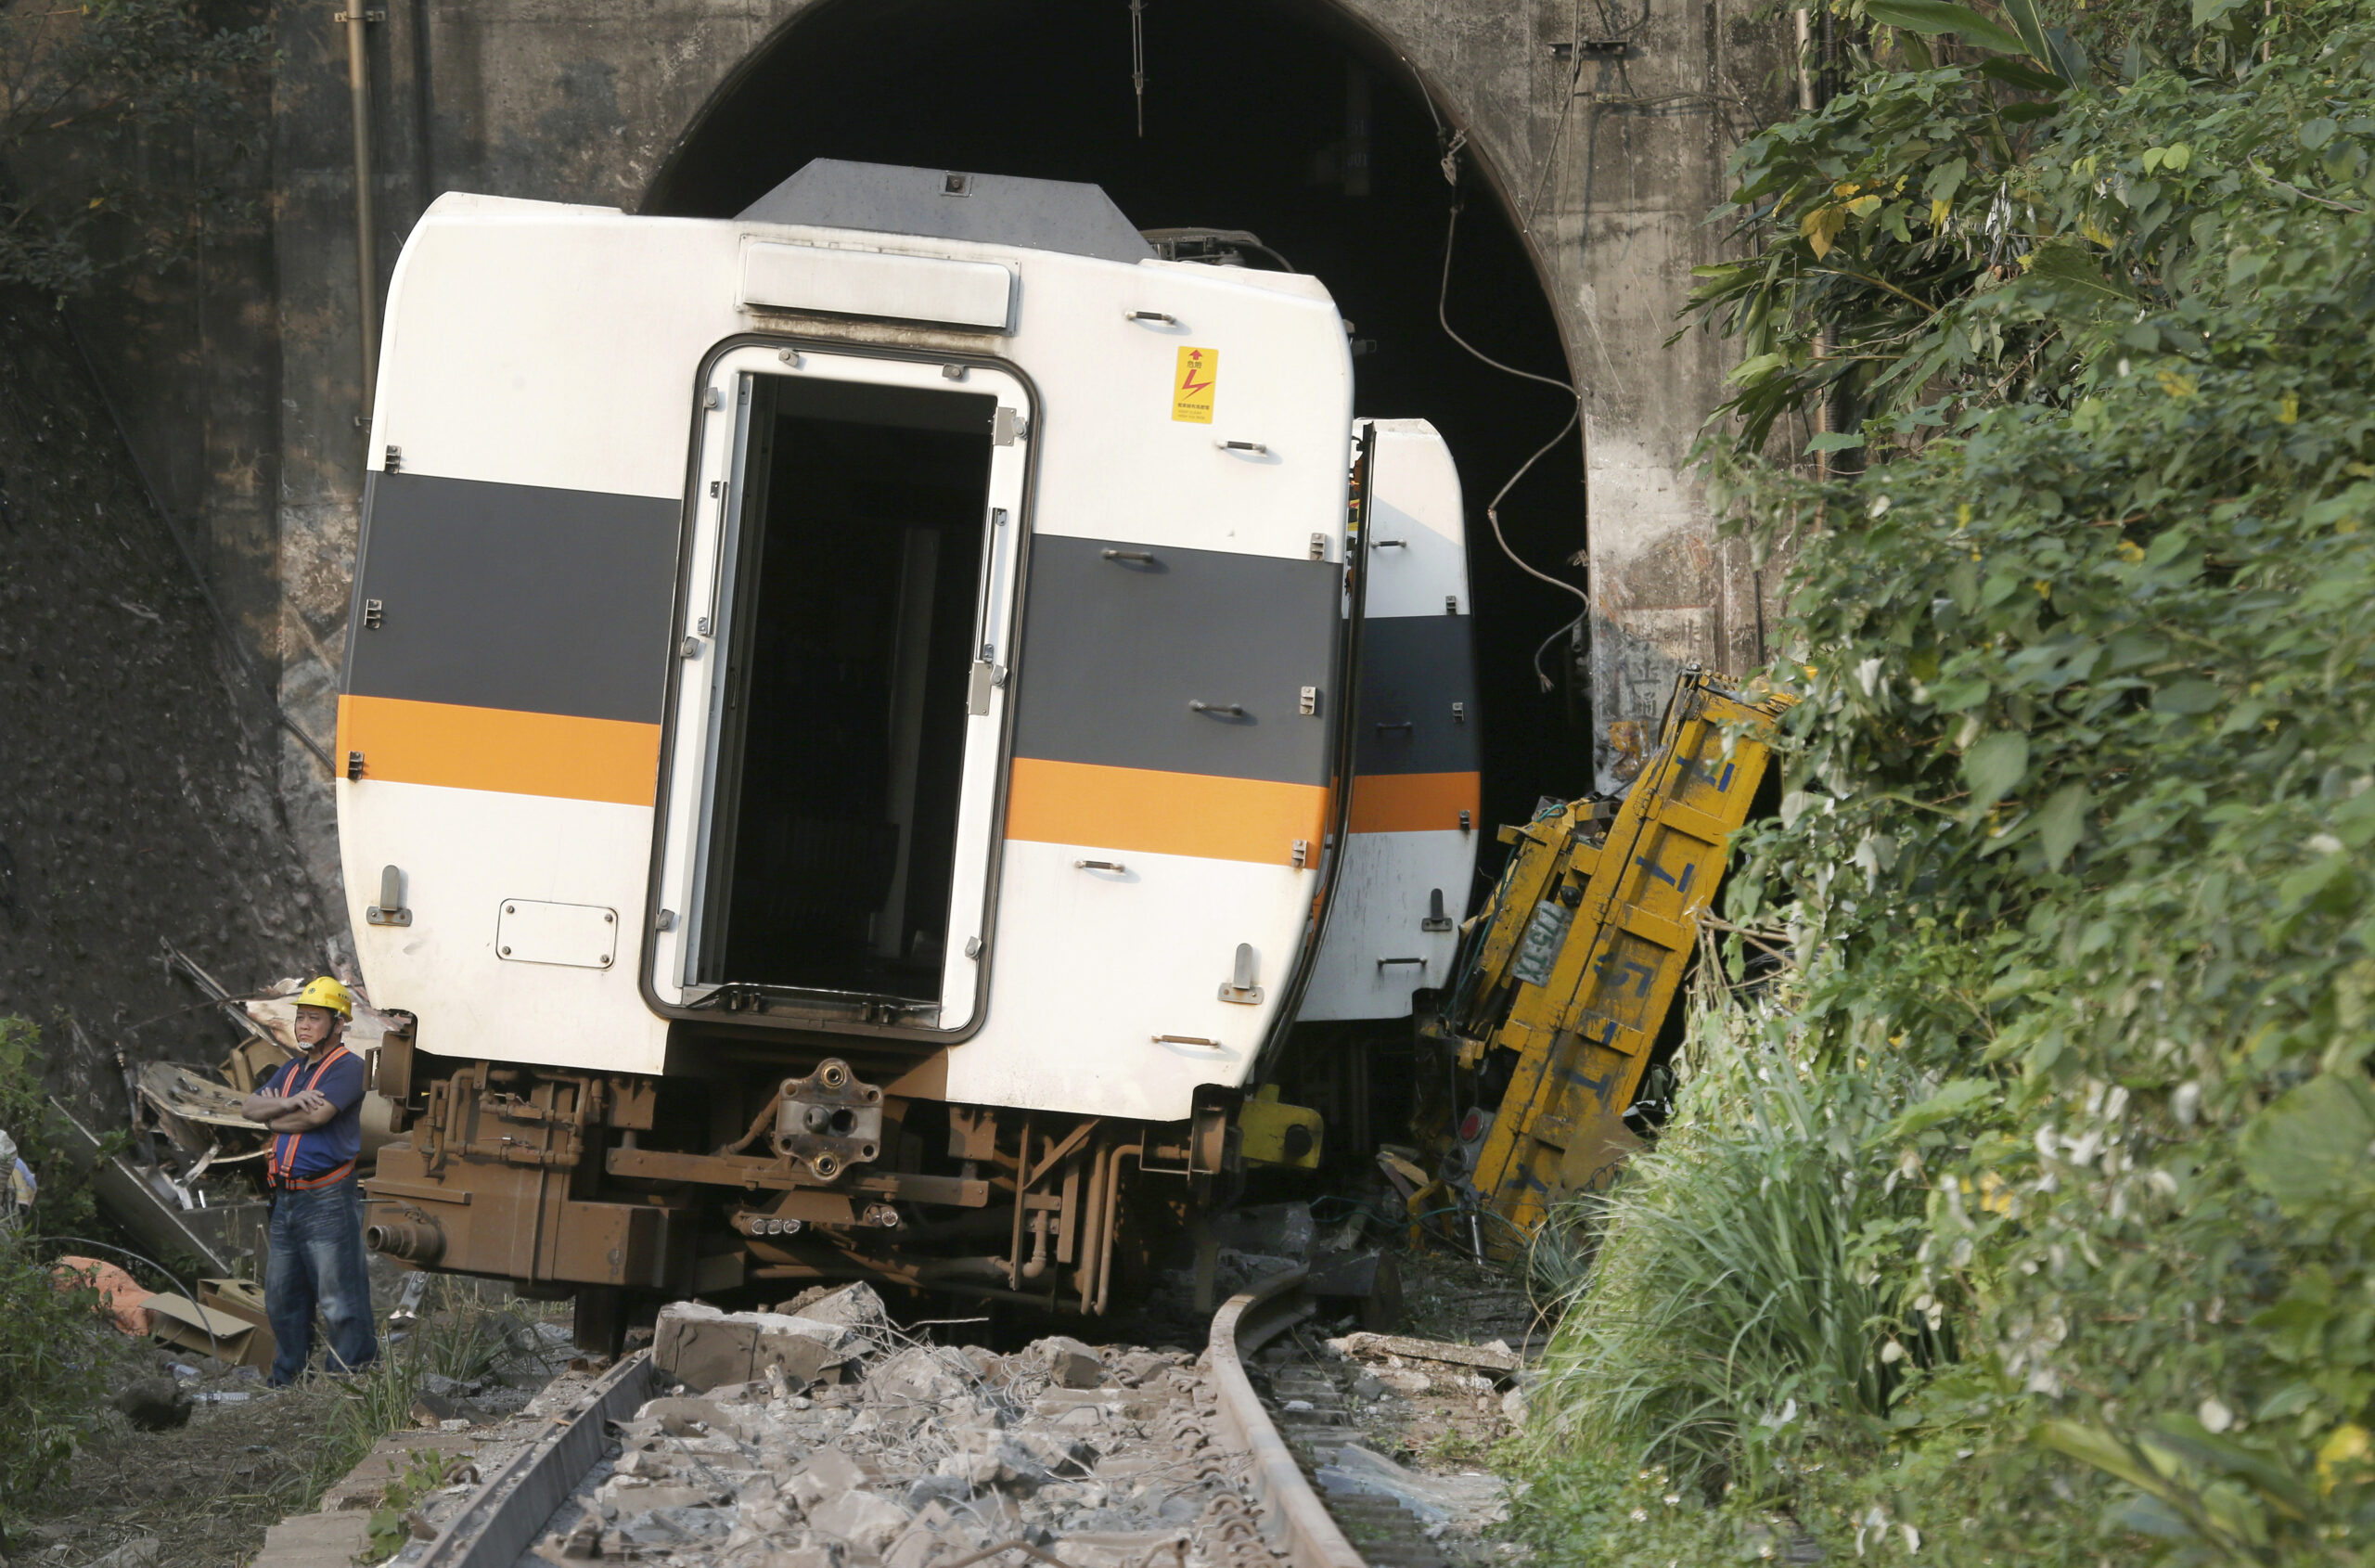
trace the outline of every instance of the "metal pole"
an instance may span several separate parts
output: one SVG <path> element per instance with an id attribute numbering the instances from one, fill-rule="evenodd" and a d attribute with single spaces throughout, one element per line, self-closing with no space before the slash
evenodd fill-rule
<path id="1" fill-rule="evenodd" d="M 1817 108 L 1811 56 L 1812 45 L 1812 31 L 1809 10 L 1802 7 L 1794 12 L 1800 112 L 1812 113 Z"/>
<path id="2" fill-rule="evenodd" d="M 367 11 L 352 0 L 336 19 L 345 24 L 354 163 L 358 294 L 357 322 L 361 339 L 362 396 L 358 424 L 368 426 L 374 408 L 379 341 L 377 292 L 376 225 L 367 48 L 367 22 L 386 13 Z"/>

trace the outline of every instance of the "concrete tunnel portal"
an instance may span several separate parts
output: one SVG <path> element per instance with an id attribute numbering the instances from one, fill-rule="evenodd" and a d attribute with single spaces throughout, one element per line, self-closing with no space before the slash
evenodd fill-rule
<path id="1" fill-rule="evenodd" d="M 1136 7 L 1119 0 L 830 0 L 797 12 L 720 85 L 646 189 L 641 210 L 657 215 L 729 217 L 816 156 L 1096 183 L 1143 229 L 1194 226 L 1251 231 L 1276 253 L 1324 281 L 1368 349 L 1354 359 L 1357 414 L 1430 419 L 1443 431 L 1460 468 L 1468 525 L 1481 705 L 1485 823 L 1526 820 L 1541 797 L 1569 798 L 1591 787 L 1593 746 L 1587 654 L 1559 632 L 1582 608 L 1576 599 L 1519 572 L 1493 541 L 1484 507 L 1571 413 L 1561 392 L 1485 366 L 1446 334 L 1437 315 L 1452 205 L 1459 201 L 1446 305 L 1451 326 L 1481 351 L 1513 367 L 1565 381 L 1570 367 L 1527 241 L 1513 227 L 1500 190 L 1462 150 L 1457 188 L 1444 174 L 1453 124 L 1384 39 L 1323 0 L 1208 0 Z M 1582 585 L 1574 559 L 1585 546 L 1581 441 L 1572 432 L 1537 461 L 1499 509 L 1508 543 L 1531 564 Z M 1498 861 L 1483 855 L 1478 893 Z"/>

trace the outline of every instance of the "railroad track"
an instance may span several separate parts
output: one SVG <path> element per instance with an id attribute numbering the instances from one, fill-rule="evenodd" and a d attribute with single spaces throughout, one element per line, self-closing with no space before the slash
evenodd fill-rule
<path id="1" fill-rule="evenodd" d="M 1374 1495 L 1325 1493 L 1315 1474 L 1344 1446 L 1360 1441 L 1342 1374 L 1290 1334 L 1313 1311 L 1298 1271 L 1229 1301 L 1215 1317 L 1210 1343 L 1213 1375 L 1221 1391 L 1223 1410 L 1244 1446 L 1253 1455 L 1264 1499 L 1277 1522 L 1272 1541 L 1297 1568 L 1447 1568 L 1448 1561 L 1425 1536 L 1420 1521 L 1392 1498 Z M 1272 1365 L 1247 1366 L 1257 1352 L 1284 1339 L 1295 1353 Z"/>
<path id="2" fill-rule="evenodd" d="M 1164 1466 L 1193 1472 L 1192 1519 L 1166 1510 L 1178 1527 L 1144 1552 L 1146 1564 L 1176 1562 L 1178 1568 L 1445 1568 L 1446 1561 L 1424 1536 L 1419 1521 L 1387 1497 L 1324 1495 L 1313 1472 L 1357 1437 L 1341 1373 L 1290 1334 L 1314 1311 L 1299 1272 L 1279 1276 L 1226 1304 L 1211 1323 L 1205 1371 L 1173 1379 L 1176 1393 L 1169 1406 L 1141 1407 L 1149 1449 L 1160 1449 Z M 674 1562 L 705 1562 L 710 1553 L 700 1546 L 665 1552 L 619 1547 L 598 1529 L 571 1531 L 570 1506 L 583 1510 L 584 1485 L 618 1464 L 616 1433 L 673 1383 L 639 1351 L 605 1373 L 513 1457 L 483 1478 L 437 1523 L 433 1539 L 401 1555 L 405 1568 L 514 1568 L 533 1547 L 547 1557 L 668 1557 Z M 954 1537 L 918 1560 L 938 1568 L 1019 1568 L 1027 1562 L 1057 1565 L 1100 1559 L 1055 1555 L 1066 1539 L 1060 1533 L 1018 1529 L 1009 1538 L 959 1549 Z M 714 1479 L 718 1472 L 687 1448 L 687 1458 Z M 723 1554 L 734 1543 L 707 1543 Z M 1066 1396 L 1087 1402 L 1090 1390 Z"/>

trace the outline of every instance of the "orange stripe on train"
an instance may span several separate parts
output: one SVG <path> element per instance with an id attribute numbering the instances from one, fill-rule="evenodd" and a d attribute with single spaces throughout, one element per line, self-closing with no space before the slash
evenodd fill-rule
<path id="1" fill-rule="evenodd" d="M 1014 761 L 1005 834 L 1009 839 L 1291 866 L 1295 840 L 1304 841 L 1313 865 L 1326 824 L 1330 792 L 1326 788 L 1264 780 L 1018 758 Z"/>
<path id="2" fill-rule="evenodd" d="M 363 781 L 381 780 L 642 805 L 655 802 L 661 732 L 658 725 L 349 694 L 340 699 L 337 752 L 342 763 L 353 751 L 365 752 Z"/>
<path id="3" fill-rule="evenodd" d="M 1459 829 L 1461 811 L 1469 812 L 1471 829 L 1481 809 L 1480 774 L 1473 772 L 1355 775 L 1349 817 L 1349 830 L 1357 834 Z"/>

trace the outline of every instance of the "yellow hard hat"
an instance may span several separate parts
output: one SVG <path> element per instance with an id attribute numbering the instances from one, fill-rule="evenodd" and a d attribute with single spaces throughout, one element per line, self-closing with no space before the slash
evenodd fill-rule
<path id="1" fill-rule="evenodd" d="M 351 1021 L 353 1014 L 352 999 L 348 989 L 336 979 L 322 975 L 310 981 L 293 998 L 297 1007 L 315 1007 L 327 1009 Z"/>

